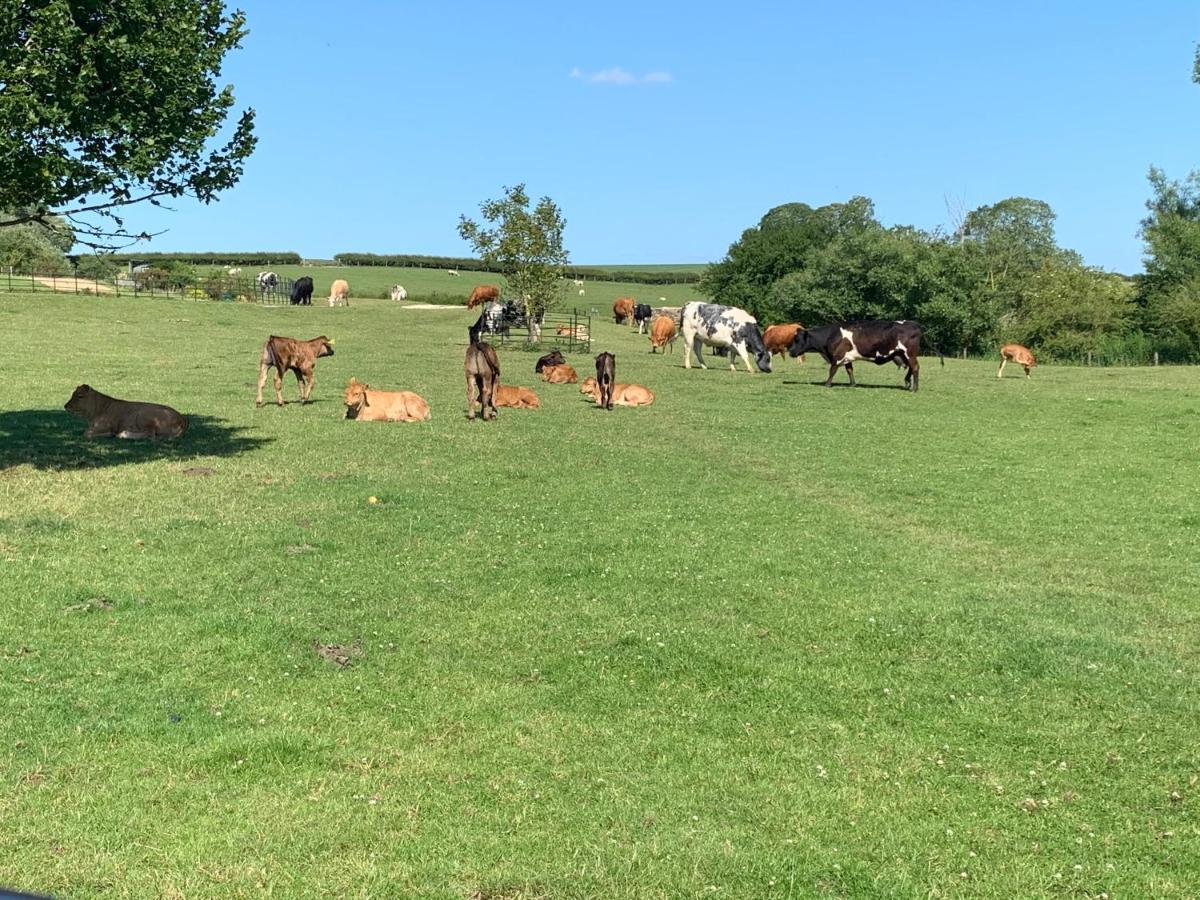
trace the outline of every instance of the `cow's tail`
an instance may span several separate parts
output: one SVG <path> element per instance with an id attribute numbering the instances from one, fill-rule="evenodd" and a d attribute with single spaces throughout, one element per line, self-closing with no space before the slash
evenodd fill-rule
<path id="1" fill-rule="evenodd" d="M 937 348 L 926 344 L 924 348 L 926 351 L 930 351 L 935 354 L 939 357 L 940 365 L 944 367 L 944 354 Z"/>

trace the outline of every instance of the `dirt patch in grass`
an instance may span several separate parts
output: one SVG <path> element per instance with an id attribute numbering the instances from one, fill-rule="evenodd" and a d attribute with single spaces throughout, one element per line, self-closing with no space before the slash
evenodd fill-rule
<path id="1" fill-rule="evenodd" d="M 215 469 L 205 466 L 193 466 L 183 470 L 182 475 L 193 477 L 210 476 L 215 474 Z"/>
<path id="2" fill-rule="evenodd" d="M 66 607 L 64 611 L 72 613 L 79 612 L 87 613 L 97 611 L 106 611 L 114 609 L 114 604 L 106 598 L 102 597 L 94 597 L 80 603 L 71 605 Z"/>
<path id="3" fill-rule="evenodd" d="M 287 555 L 300 555 L 308 553 L 315 552 L 316 548 L 313 546 L 306 543 L 295 545 L 289 545 L 286 549 Z"/>
<path id="4" fill-rule="evenodd" d="M 350 667 L 363 653 L 360 640 L 348 645 L 324 644 L 314 639 L 313 644 L 314 651 L 321 657 L 327 661 L 333 663 L 342 668 Z"/>

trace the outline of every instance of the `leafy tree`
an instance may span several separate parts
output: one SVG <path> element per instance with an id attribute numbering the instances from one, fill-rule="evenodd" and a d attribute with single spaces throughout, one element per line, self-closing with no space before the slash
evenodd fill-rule
<path id="1" fill-rule="evenodd" d="M 505 275 L 509 287 L 520 300 L 527 315 L 533 320 L 561 301 L 563 270 L 569 256 L 562 244 L 566 222 L 556 204 L 548 197 L 542 197 L 532 210 L 524 183 L 512 187 L 505 187 L 503 199 L 488 200 L 480 204 L 482 219 L 492 227 L 484 226 L 462 215 L 457 230 L 482 260 Z"/>
<path id="2" fill-rule="evenodd" d="M 100 248 L 150 236 L 129 232 L 119 211 L 128 205 L 189 194 L 206 203 L 237 182 L 255 143 L 252 110 L 244 111 L 228 140 L 216 149 L 208 149 L 234 104 L 232 89 L 215 85 L 225 53 L 239 45 L 246 32 L 242 12 L 226 13 L 222 0 L 5 0 L 0 26 L 0 208 L 19 211 L 0 218 L 0 229 L 32 222 L 48 224 L 55 213 L 75 224 L 81 244 Z"/>
<path id="3" fill-rule="evenodd" d="M 1022 297 L 1018 314 L 1001 323 L 1000 339 L 1017 341 L 1061 358 L 1080 358 L 1104 345 L 1107 338 L 1123 336 L 1133 330 L 1137 312 L 1132 285 L 1123 277 L 1077 264 L 1071 259 L 1050 257 L 1033 276 L 1022 284 Z"/>
<path id="4" fill-rule="evenodd" d="M 1200 357 L 1200 172 L 1192 172 L 1182 181 L 1169 180 L 1163 171 L 1152 167 L 1148 176 L 1154 194 L 1146 203 L 1149 214 L 1142 222 L 1142 236 L 1145 243 L 1145 274 L 1141 282 L 1140 300 L 1144 308 L 1147 328 L 1158 338 L 1165 356 L 1176 361 L 1193 361 Z"/>
<path id="5" fill-rule="evenodd" d="M 62 274 L 68 269 L 61 249 L 51 239 L 52 232 L 30 223 L 19 226 L 0 230 L 0 269 L 6 272 L 10 270 L 20 274 Z"/>
<path id="6" fill-rule="evenodd" d="M 963 239 L 977 249 L 985 263 L 988 286 L 995 289 L 1007 278 L 1020 276 L 1038 269 L 1042 261 L 1058 251 L 1053 226 L 1056 215 L 1048 204 L 1042 201 L 1013 196 L 990 206 L 982 206 L 968 213 L 963 224 Z"/>

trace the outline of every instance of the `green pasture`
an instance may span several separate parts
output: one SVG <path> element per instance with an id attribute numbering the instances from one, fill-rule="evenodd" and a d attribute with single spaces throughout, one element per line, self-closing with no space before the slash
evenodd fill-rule
<path id="1" fill-rule="evenodd" d="M 501 410 L 498 422 L 466 422 L 462 363 L 469 312 L 355 299 L 350 309 L 276 308 L 179 300 L 1 294 L 0 323 L 0 885 L 64 898 L 383 897 L 457 898 L 1146 897 L 1200 897 L 1200 506 L 1200 373 L 1191 368 L 1103 369 L 1046 367 L 996 380 L 997 362 L 924 361 L 919 394 L 902 392 L 896 368 L 860 365 L 860 388 L 821 388 L 822 364 L 785 362 L 769 375 L 681 369 L 682 354 L 650 355 L 647 339 L 607 320 L 595 322 L 593 352 L 615 351 L 618 380 L 643 383 L 658 395 L 652 407 L 598 411 L 572 387 L 536 382 L 533 353 L 501 351 L 502 381 L 536 388 L 542 410 Z M 192 418 L 188 436 L 170 444 L 88 441 L 62 405 L 79 382 L 120 397 L 169 403 Z M 313 405 L 253 408 L 258 355 L 268 333 L 336 339 L 336 356 L 319 361 Z M 410 425 L 344 421 L 339 393 L 349 377 L 424 395 L 433 421 Z M 360 290 L 469 291 L 470 274 L 315 269 L 318 292 L 339 274 Z M 610 304 L 616 286 L 588 283 L 586 300 Z M 695 296 L 653 285 L 644 295 Z"/>
<path id="2" fill-rule="evenodd" d="M 506 285 L 503 276 L 493 273 L 463 271 L 456 277 L 441 269 L 370 266 L 308 266 L 278 265 L 269 268 L 282 277 L 291 278 L 308 275 L 314 279 L 314 301 L 328 297 L 331 284 L 336 279 L 345 279 L 351 288 L 351 304 L 357 298 L 388 298 L 393 284 L 404 285 L 410 300 L 423 300 L 431 295 L 460 296 L 464 304 L 475 284 Z M 582 288 L 585 293 L 580 296 L 571 278 L 564 281 L 561 305 L 566 309 L 576 307 L 586 313 L 594 307 L 598 313 L 611 315 L 611 303 L 618 297 L 628 296 L 652 305 L 681 305 L 690 300 L 706 298 L 695 284 L 650 285 L 585 279 Z M 243 276 L 258 274 L 243 266 Z M 672 271 L 687 267 L 669 266 Z M 638 267 L 649 271 L 654 267 Z M 213 267 L 224 271 L 226 267 Z"/>

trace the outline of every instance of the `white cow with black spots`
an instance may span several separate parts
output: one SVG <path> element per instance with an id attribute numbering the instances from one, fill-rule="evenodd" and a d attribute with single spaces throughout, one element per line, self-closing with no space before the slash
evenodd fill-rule
<path id="1" fill-rule="evenodd" d="M 265 294 L 271 289 L 277 286 L 279 281 L 277 274 L 269 271 L 259 272 L 257 278 L 257 282 L 260 293 Z"/>
<path id="2" fill-rule="evenodd" d="M 771 372 L 771 354 L 766 350 L 756 319 L 744 310 L 734 307 L 692 301 L 684 306 L 681 315 L 681 328 L 685 357 L 685 368 L 691 368 L 691 355 L 693 351 L 701 368 L 705 368 L 701 353 L 701 343 L 716 348 L 730 348 L 730 370 L 736 370 L 735 352 L 744 362 L 748 371 L 754 373 L 750 358 L 752 354 L 758 369 L 765 373 Z"/>

